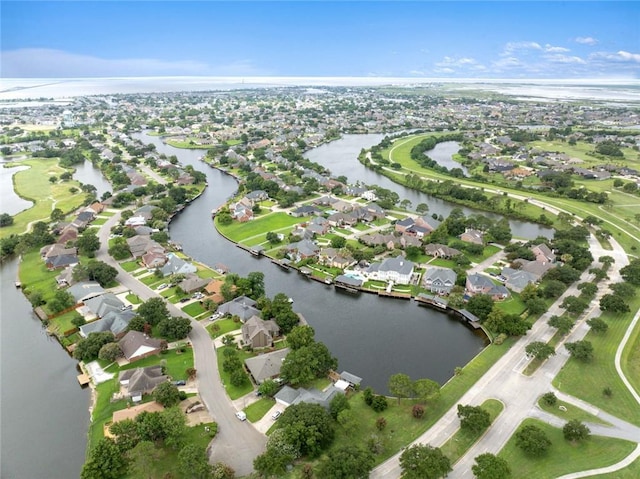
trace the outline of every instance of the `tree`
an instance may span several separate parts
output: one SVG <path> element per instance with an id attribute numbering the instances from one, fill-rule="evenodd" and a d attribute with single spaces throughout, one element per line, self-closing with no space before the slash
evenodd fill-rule
<path id="1" fill-rule="evenodd" d="M 524 301 L 530 315 L 537 315 L 542 313 L 547 310 L 547 305 L 543 298 L 534 297 Z"/>
<path id="2" fill-rule="evenodd" d="M 547 343 L 539 341 L 529 343 L 526 347 L 525 350 L 527 354 L 533 356 L 537 359 L 543 361 L 549 358 L 550 356 L 555 355 L 555 349 Z"/>
<path id="3" fill-rule="evenodd" d="M 259 393 L 265 396 L 272 397 L 278 392 L 279 386 L 275 381 L 268 379 L 261 383 L 258 389 Z"/>
<path id="4" fill-rule="evenodd" d="M 287 336 L 287 343 L 289 347 L 293 350 L 299 349 L 303 347 L 309 346 L 315 342 L 314 338 L 315 332 L 311 326 L 307 325 L 299 325 L 295 326 Z"/>
<path id="5" fill-rule="evenodd" d="M 162 421 L 165 438 L 164 439 L 165 446 L 171 447 L 177 449 L 184 445 L 185 435 L 187 433 L 186 416 L 179 407 L 174 406 L 166 409 L 160 413 Z"/>
<path id="6" fill-rule="evenodd" d="M 469 299 L 466 309 L 470 312 L 476 316 L 481 320 L 486 320 L 493 308 L 494 302 L 490 296 L 485 294 L 476 294 Z"/>
<path id="7" fill-rule="evenodd" d="M 402 471 L 401 479 L 434 479 L 446 477 L 448 473 L 452 470 L 449 459 L 445 456 L 439 448 L 435 448 L 429 445 L 416 444 L 410 447 L 405 448 L 400 457 L 400 464 Z"/>
<path id="8" fill-rule="evenodd" d="M 593 347 L 591 342 L 587 340 L 583 340 L 571 343 L 566 343 L 565 346 L 570 353 L 572 357 L 583 362 L 587 362 L 593 359 Z"/>
<path id="9" fill-rule="evenodd" d="M 73 354 L 76 359 L 86 362 L 91 361 L 98 358 L 99 351 L 105 344 L 114 342 L 114 335 L 110 332 L 96 332 L 90 333 L 87 338 L 80 340 L 77 344 Z"/>
<path id="10" fill-rule="evenodd" d="M 235 471 L 231 467 L 224 463 L 220 462 L 215 462 L 211 467 L 211 475 L 212 473 L 211 479 L 235 479 Z"/>
<path id="11" fill-rule="evenodd" d="M 64 290 L 59 290 L 55 292 L 53 299 L 48 302 L 47 305 L 52 312 L 57 313 L 69 308 L 75 304 L 75 299 L 68 291 Z"/>
<path id="12" fill-rule="evenodd" d="M 412 408 L 412 416 L 417 419 L 419 419 L 423 417 L 425 411 L 423 406 L 419 404 L 415 404 Z"/>
<path id="13" fill-rule="evenodd" d="M 108 286 L 110 283 L 114 281 L 118 274 L 118 271 L 113 267 L 101 261 L 90 261 L 86 267 L 86 270 L 89 280 L 93 280 L 97 282 L 104 287 Z"/>
<path id="14" fill-rule="evenodd" d="M 344 394 L 336 394 L 330 402 L 329 407 L 329 411 L 334 420 L 337 420 L 338 416 L 343 410 L 350 409 L 350 404 L 347 398 Z"/>
<path id="15" fill-rule="evenodd" d="M 577 315 L 581 313 L 585 310 L 588 305 L 588 301 L 585 300 L 579 297 L 573 296 L 567 296 L 563 301 L 560 306 L 566 310 L 567 312 L 572 314 Z"/>
<path id="16" fill-rule="evenodd" d="M 158 333 L 163 337 L 171 341 L 182 339 L 186 338 L 192 328 L 189 319 L 184 317 L 170 317 L 168 318 L 162 319 L 158 325 Z"/>
<path id="17" fill-rule="evenodd" d="M 330 415 L 321 405 L 302 402 L 288 407 L 283 413 L 279 420 L 279 425 L 284 431 L 283 435 L 288 443 L 294 446 L 301 456 L 317 457 L 324 449 L 330 445 L 334 437 L 334 430 L 333 421 Z"/>
<path id="18" fill-rule="evenodd" d="M 608 329 L 608 324 L 602 319 L 598 317 L 594 317 L 587 320 L 587 323 L 590 327 L 593 332 L 598 333 L 605 333 Z"/>
<path id="19" fill-rule="evenodd" d="M 458 404 L 457 408 L 458 410 L 457 414 L 461 422 L 461 428 L 469 430 L 475 433 L 478 433 L 488 428 L 491 423 L 490 413 L 478 406 L 472 406 L 468 405 L 466 406 Z"/>
<path id="20" fill-rule="evenodd" d="M 624 298 L 616 294 L 605 294 L 600 300 L 599 306 L 602 311 L 608 311 L 616 313 L 622 313 L 631 311 L 628 305 L 625 301 Z"/>
<path id="21" fill-rule="evenodd" d="M 159 298 L 155 297 L 148 300 L 140 305 L 137 310 L 137 314 L 143 318 L 148 323 L 153 326 L 157 325 L 160 321 L 169 317 L 169 312 L 163 298 Z"/>
<path id="22" fill-rule="evenodd" d="M 388 387 L 391 393 L 396 396 L 398 400 L 398 404 L 400 404 L 401 398 L 405 398 L 412 397 L 414 394 L 413 383 L 411 379 L 407 374 L 398 373 L 390 376 L 388 383 Z"/>
<path id="23" fill-rule="evenodd" d="M 51 213 L 50 215 L 50 219 L 54 222 L 56 222 L 64 220 L 65 216 L 64 212 L 59 208 L 54 208 Z M 0 219 L 0 227 L 1 225 L 1 217 Z"/>
<path id="24" fill-rule="evenodd" d="M 251 272 L 247 275 L 247 279 L 250 286 L 250 293 L 247 295 L 254 299 L 257 299 L 265 295 L 264 277 L 264 273 L 260 272 Z"/>
<path id="25" fill-rule="evenodd" d="M 166 408 L 168 408 L 178 404 L 180 401 L 180 396 L 178 388 L 174 385 L 169 382 L 164 382 L 156 386 L 153 394 L 156 401 L 162 405 Z"/>
<path id="26" fill-rule="evenodd" d="M 263 477 L 281 476 L 285 473 L 287 465 L 291 464 L 294 458 L 286 454 L 280 453 L 278 450 L 268 449 L 263 453 L 255 458 L 253 464 L 255 470 Z"/>
<path id="27" fill-rule="evenodd" d="M 620 283 L 615 283 L 610 285 L 610 289 L 617 295 L 623 298 L 633 298 L 636 294 L 636 289 L 630 284 L 626 282 L 622 282 Z"/>
<path id="28" fill-rule="evenodd" d="M 212 472 L 211 467 L 208 462 L 208 458 L 204 447 L 197 446 L 196 444 L 191 443 L 184 446 L 180 451 L 178 455 L 178 467 L 183 477 L 193 479 L 210 479 Z"/>
<path id="29" fill-rule="evenodd" d="M 363 479 L 368 478 L 375 462 L 373 454 L 370 451 L 362 449 L 354 445 L 347 445 L 346 447 L 330 452 L 326 460 L 321 463 L 318 472 L 318 477 L 330 479 Z"/>
<path id="30" fill-rule="evenodd" d="M 91 452 L 89 459 L 84 465 L 81 472 L 81 479 L 118 479 L 125 473 L 126 467 L 126 460 L 115 441 L 109 438 L 101 438 Z"/>
<path id="31" fill-rule="evenodd" d="M 341 236 L 336 236 L 331 239 L 331 240 L 330 244 L 332 248 L 340 249 L 345 247 L 346 245 L 346 238 L 345 238 Z"/>
<path id="32" fill-rule="evenodd" d="M 160 457 L 160 452 L 156 447 L 154 443 L 149 441 L 141 441 L 127 452 L 127 456 L 131 461 L 130 469 L 136 474 L 136 477 L 143 477 L 151 479 L 153 477 L 150 473 L 153 465 Z M 119 437 L 118 439 L 118 444 L 120 445 Z"/>
<path id="33" fill-rule="evenodd" d="M 554 315 L 549 319 L 548 324 L 551 326 L 556 328 L 561 335 L 565 335 L 573 328 L 574 322 L 573 320 L 565 316 L 560 316 Z"/>
<path id="34" fill-rule="evenodd" d="M 563 430 L 563 434 L 565 439 L 573 443 L 579 442 L 585 440 L 589 437 L 590 432 L 589 428 L 577 419 L 574 419 L 569 421 L 564 425 Z"/>
<path id="35" fill-rule="evenodd" d="M 564 293 L 566 289 L 566 285 L 562 282 L 558 280 L 548 280 L 542 289 L 543 296 L 546 298 L 558 298 Z"/>
<path id="36" fill-rule="evenodd" d="M 87 229 L 76 239 L 76 246 L 80 254 L 82 254 L 91 258 L 95 256 L 95 252 L 100 249 L 100 241 L 97 235 L 97 231 L 94 229 Z"/>
<path id="37" fill-rule="evenodd" d="M 523 450 L 527 454 L 533 456 L 539 456 L 545 453 L 551 445 L 551 442 L 546 435 L 543 430 L 536 426 L 531 424 L 528 424 L 521 428 L 516 434 L 516 446 Z"/>
<path id="38" fill-rule="evenodd" d="M 0 227 L 4 227 L 12 225 L 14 221 L 14 219 L 10 214 L 6 213 L 2 213 L 1 215 L 0 213 Z"/>
<path id="39" fill-rule="evenodd" d="M 543 400 L 547 405 L 552 406 L 556 404 L 557 400 L 557 398 L 554 392 L 546 392 L 542 397 Z"/>
<path id="40" fill-rule="evenodd" d="M 111 362 L 114 361 L 123 354 L 117 342 L 111 342 L 113 343 L 108 343 L 102 346 L 99 351 L 98 356 L 99 360 L 107 361 Z"/>
<path id="41" fill-rule="evenodd" d="M 284 361 L 281 368 L 281 376 L 294 385 L 307 383 L 316 378 L 327 374 L 329 370 L 337 368 L 337 359 L 331 355 L 327 347 L 322 343 L 314 342 L 313 344 L 289 352 Z"/>
<path id="42" fill-rule="evenodd" d="M 429 207 L 428 204 L 424 203 L 419 203 L 416 207 L 416 211 L 421 214 L 424 214 L 428 212 L 429 211 Z"/>
<path id="43" fill-rule="evenodd" d="M 440 385 L 436 382 L 432 380 L 425 378 L 416 380 L 413 384 L 413 389 L 417 398 L 423 403 L 425 404 L 430 401 L 434 401 L 439 397 L 440 393 Z"/>
<path id="44" fill-rule="evenodd" d="M 376 412 L 381 412 L 387 409 L 388 407 L 388 402 L 386 397 L 381 395 L 375 395 L 372 399 L 371 404 L 371 408 Z"/>
<path id="45" fill-rule="evenodd" d="M 620 273 L 623 279 L 628 282 L 636 286 L 640 285 L 640 259 L 634 259 L 626 266 L 620 269 Z"/>
<path id="46" fill-rule="evenodd" d="M 472 472 L 476 479 L 508 479 L 511 475 L 511 471 L 506 460 L 503 459 L 490 453 L 485 453 L 475 457 L 475 463 L 472 467 Z"/>

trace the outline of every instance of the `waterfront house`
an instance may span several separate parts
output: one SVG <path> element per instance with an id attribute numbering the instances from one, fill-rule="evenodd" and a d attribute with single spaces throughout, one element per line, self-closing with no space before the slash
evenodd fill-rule
<path id="1" fill-rule="evenodd" d="M 134 402 L 139 402 L 144 394 L 151 394 L 158 385 L 169 380 L 168 376 L 163 374 L 162 369 L 160 365 L 146 367 L 129 369 L 121 372 L 119 376 L 120 385 L 126 390 L 128 394 Z"/>
<path id="2" fill-rule="evenodd" d="M 467 242 L 475 244 L 484 245 L 484 233 L 478 230 L 467 228 L 464 233 L 459 236 L 461 240 Z"/>
<path id="3" fill-rule="evenodd" d="M 399 284 L 410 284 L 414 270 L 414 263 L 400 256 L 392 258 L 387 258 L 380 263 L 373 263 L 367 268 L 366 273 L 369 279 L 389 282 L 390 281 Z"/>
<path id="4" fill-rule="evenodd" d="M 308 389 L 302 388 L 294 389 L 287 385 L 285 385 L 275 396 L 276 403 L 280 404 L 286 407 L 304 402 L 305 403 L 318 404 L 328 410 L 331 400 L 338 394 L 344 394 L 344 391 L 332 385 L 323 391 L 320 391 L 316 389 Z"/>
<path id="5" fill-rule="evenodd" d="M 178 287 L 188 294 L 198 291 L 205 287 L 209 283 L 209 279 L 203 278 L 198 277 L 197 274 L 191 273 L 186 275 L 184 280 L 178 283 Z"/>
<path id="6" fill-rule="evenodd" d="M 467 276 L 466 285 L 466 291 L 468 295 L 485 294 L 491 296 L 494 301 L 506 299 L 510 294 L 508 290 L 503 286 L 494 284 L 489 277 L 476 273 Z"/>
<path id="7" fill-rule="evenodd" d="M 79 329 L 79 333 L 84 339 L 94 332 L 111 332 L 117 340 L 124 335 L 132 318 L 136 316 L 135 312 L 129 309 L 128 309 L 118 311 L 112 310 L 108 312 L 101 318 L 81 326 Z"/>
<path id="8" fill-rule="evenodd" d="M 258 355 L 245 360 L 245 365 L 255 383 L 259 385 L 266 380 L 279 377 L 283 361 L 286 357 L 290 350 L 288 347 L 268 353 Z"/>
<path id="9" fill-rule="evenodd" d="M 553 252 L 545 243 L 542 243 L 531 247 L 531 250 L 534 254 L 536 258 L 536 261 L 543 263 L 552 263 L 556 261 L 556 256 Z"/>
<path id="10" fill-rule="evenodd" d="M 511 290 L 520 293 L 529 283 L 536 283 L 539 278 L 537 275 L 526 271 L 506 267 L 502 269 L 501 274 L 506 279 L 505 286 Z"/>
<path id="11" fill-rule="evenodd" d="M 166 345 L 166 341 L 152 338 L 141 332 L 135 331 L 128 331 L 123 338 L 118 341 L 118 344 L 123 353 L 124 357 L 130 362 L 159 353 Z"/>
<path id="12" fill-rule="evenodd" d="M 167 253 L 167 262 L 160 270 L 164 277 L 171 275 L 180 274 L 197 273 L 197 268 L 193 264 L 184 260 L 173 253 Z"/>
<path id="13" fill-rule="evenodd" d="M 434 293 L 441 294 L 449 294 L 456 283 L 457 275 L 452 269 L 448 268 L 435 267 L 429 266 L 423 275 L 422 282 L 424 287 Z"/>
<path id="14" fill-rule="evenodd" d="M 83 281 L 85 282 L 80 282 L 68 288 L 67 292 L 72 295 L 76 303 L 80 303 L 88 299 L 104 294 L 106 291 L 99 283 L 91 281 Z"/>
<path id="15" fill-rule="evenodd" d="M 113 311 L 120 312 L 126 305 L 112 293 L 106 292 L 104 294 L 83 300 L 84 306 L 82 309 L 86 314 L 92 314 L 99 318 L 106 316 L 109 312 Z"/>
<path id="16" fill-rule="evenodd" d="M 260 310 L 256 308 L 256 302 L 252 299 L 246 296 L 241 296 L 222 304 L 218 308 L 216 312 L 223 316 L 238 316 L 243 323 L 253 316 L 258 316 L 261 314 Z"/>
<path id="17" fill-rule="evenodd" d="M 269 347 L 273 346 L 273 339 L 279 335 L 280 329 L 274 321 L 270 320 L 264 320 L 254 315 L 247 320 L 242 326 L 241 330 L 242 334 L 242 340 L 243 344 L 249 346 L 254 349 Z"/>

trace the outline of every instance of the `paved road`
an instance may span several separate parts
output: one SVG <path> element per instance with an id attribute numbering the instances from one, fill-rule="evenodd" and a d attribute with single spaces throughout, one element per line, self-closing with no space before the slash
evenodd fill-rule
<path id="1" fill-rule="evenodd" d="M 557 354 L 548 360 L 531 376 L 526 376 L 521 373 L 528 363 L 525 353 L 526 345 L 534 341 L 549 341 L 555 330 L 546 324 L 551 315 L 561 314 L 560 304 L 565 296 L 577 294 L 577 289 L 574 284 L 534 325 L 527 335 L 520 339 L 458 402 L 464 404 L 481 405 L 486 399 L 493 398 L 503 401 L 504 409 L 485 434 L 454 466 L 449 478 L 472 478 L 471 468 L 475 457 L 486 452 L 499 453 L 525 417 L 540 417 L 546 419 L 537 408 L 536 404 L 539 396 L 553 389 L 550 383 L 570 356 L 561 343 L 557 350 Z M 612 265 L 608 280 L 600 283 L 598 295 L 592 302 L 589 310 L 580 320 L 565 341 L 576 341 L 582 339 L 589 330 L 585 319 L 601 314 L 597 306 L 599 299 L 606 291 L 608 284 L 619 280 L 619 269 L 629 263 L 627 257 L 618 242 L 612 241 L 613 251 L 603 250 L 595 238 L 590 238 L 590 248 L 596 261 L 600 256 L 607 255 L 614 256 L 616 263 Z M 442 446 L 459 428 L 456 404 L 431 428 L 415 441 L 415 443 L 427 443 L 437 447 Z M 640 429 L 616 418 L 612 418 L 613 428 L 604 429 L 600 426 L 593 426 L 594 432 L 604 432 L 612 436 L 640 441 Z M 371 475 L 372 478 L 400 478 L 399 453 L 376 468 Z M 592 279 L 590 273 L 583 273 L 581 281 Z M 569 397 L 563 394 L 563 399 Z"/>
<path id="2" fill-rule="evenodd" d="M 244 476 L 253 472 L 253 459 L 264 451 L 267 439 L 247 422 L 241 422 L 235 416 L 236 410 L 227 395 L 219 377 L 217 362 L 213 343 L 206 329 L 198 322 L 192 319 L 191 323 L 193 328 L 189 336 L 194 352 L 195 367 L 197 371 L 197 384 L 199 395 L 211 415 L 218 424 L 218 433 L 212 444 L 210 458 L 212 462 L 221 461 L 232 467 L 238 476 Z M 119 220 L 121 214 L 116 214 L 103 225 L 99 232 L 101 247 L 96 255 L 97 259 L 115 267 L 119 273 L 116 279 L 120 284 L 137 295 L 144 301 L 159 295 L 127 273 L 107 253 L 110 230 Z M 174 305 L 167 302 L 169 312 L 174 316 L 190 317 Z"/>

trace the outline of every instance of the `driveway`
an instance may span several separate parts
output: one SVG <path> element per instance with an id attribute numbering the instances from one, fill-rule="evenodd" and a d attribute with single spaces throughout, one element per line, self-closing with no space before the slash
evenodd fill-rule
<path id="1" fill-rule="evenodd" d="M 191 318 L 192 330 L 188 337 L 194 349 L 194 366 L 197 370 L 197 386 L 199 394 L 209 413 L 218 424 L 218 433 L 212 444 L 210 451 L 210 460 L 214 462 L 221 461 L 232 467 L 238 476 L 244 476 L 253 472 L 253 459 L 264 451 L 267 439 L 249 424 L 238 420 L 235 416 L 235 410 L 220 380 L 215 352 L 211 338 L 205 328 L 198 322 L 194 320 L 173 304 L 166 302 L 170 315 Z M 101 246 L 95 258 L 116 268 L 118 272 L 116 279 L 121 285 L 138 296 L 144 301 L 160 295 L 124 271 L 107 253 L 110 230 L 120 219 L 119 213 L 109 219 L 99 230 Z"/>

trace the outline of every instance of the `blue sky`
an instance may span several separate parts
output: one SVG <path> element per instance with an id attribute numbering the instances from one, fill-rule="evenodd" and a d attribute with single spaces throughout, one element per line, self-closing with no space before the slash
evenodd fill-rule
<path id="1" fill-rule="evenodd" d="M 148 1 L 134 2 L 107 1 L 99 2 L 13 2 L 1 1 L 1 77 L 76 77 L 190 75 L 225 76 L 318 76 L 476 78 L 640 78 L 640 2 L 479 2 L 387 2 L 383 1 L 335 2 L 206 1 L 196 2 Z"/>

